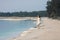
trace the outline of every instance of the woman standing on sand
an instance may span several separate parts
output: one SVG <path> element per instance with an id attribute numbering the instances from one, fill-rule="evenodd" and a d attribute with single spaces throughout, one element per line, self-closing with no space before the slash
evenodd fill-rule
<path id="1" fill-rule="evenodd" d="M 40 29 L 41 19 L 41 17 L 39 15 L 37 18 L 37 28 Z"/>

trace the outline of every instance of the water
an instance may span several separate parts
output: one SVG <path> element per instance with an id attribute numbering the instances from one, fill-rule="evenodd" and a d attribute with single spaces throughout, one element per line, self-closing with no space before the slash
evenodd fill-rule
<path id="1" fill-rule="evenodd" d="M 7 38 L 11 38 L 16 36 L 26 30 L 32 27 L 36 26 L 36 25 L 35 21 L 29 20 L 17 21 L 12 21 L 0 20 L 0 40 L 7 40 Z"/>

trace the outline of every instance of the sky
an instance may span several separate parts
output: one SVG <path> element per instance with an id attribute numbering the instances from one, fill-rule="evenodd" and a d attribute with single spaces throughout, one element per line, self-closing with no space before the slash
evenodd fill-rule
<path id="1" fill-rule="evenodd" d="M 27 11 L 29 12 L 34 11 L 39 11 L 46 10 L 46 5 L 48 0 L 0 0 L 0 12 L 14 12 Z"/>

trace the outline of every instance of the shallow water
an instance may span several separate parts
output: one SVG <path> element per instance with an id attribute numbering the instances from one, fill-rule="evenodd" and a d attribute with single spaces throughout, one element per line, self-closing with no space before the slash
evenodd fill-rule
<path id="1" fill-rule="evenodd" d="M 17 34 L 19 34 L 28 29 L 32 27 L 35 27 L 36 26 L 36 22 L 31 20 L 26 20 L 20 21 L 22 20 L 18 21 L 11 21 L 7 20 L 9 21 L 4 20 L 0 20 L 0 40 L 6 40 L 8 38 L 14 37 L 19 35 Z"/>

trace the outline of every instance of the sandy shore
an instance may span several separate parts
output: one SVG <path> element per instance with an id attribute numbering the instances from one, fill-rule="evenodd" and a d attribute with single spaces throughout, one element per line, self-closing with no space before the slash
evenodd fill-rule
<path id="1" fill-rule="evenodd" d="M 33 28 L 28 29 L 28 31 L 24 31 L 21 35 L 18 35 L 18 37 L 12 38 L 8 40 L 60 40 L 60 20 L 55 20 L 47 18 L 44 18 L 43 22 L 40 28 L 41 29 Z"/>
<path id="2" fill-rule="evenodd" d="M 38 18 L 36 17 L 0 17 L 0 20 L 36 20 Z"/>

